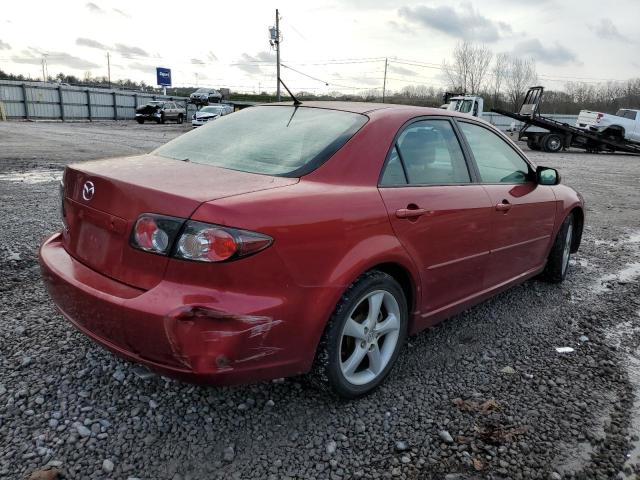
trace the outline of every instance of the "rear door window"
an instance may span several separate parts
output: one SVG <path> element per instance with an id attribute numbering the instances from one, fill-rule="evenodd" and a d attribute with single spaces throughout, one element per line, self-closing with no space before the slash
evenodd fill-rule
<path id="1" fill-rule="evenodd" d="M 528 163 L 504 140 L 495 133 L 484 127 L 466 122 L 458 122 L 472 152 L 479 171 L 481 181 L 485 183 L 506 183 L 513 184 L 526 183 L 530 177 L 530 171 Z"/>
<path id="2" fill-rule="evenodd" d="M 408 182 L 402 165 L 398 153 L 397 147 L 394 146 L 390 154 L 380 181 L 380 186 L 387 186 L 406 185 Z"/>
<path id="3" fill-rule="evenodd" d="M 411 124 L 401 133 L 391 153 L 381 180 L 381 185 L 389 185 L 389 180 L 394 179 L 402 184 L 403 177 L 406 183 L 414 185 L 435 185 L 469 183 L 471 179 L 463 153 L 452 126 L 448 120 L 435 119 L 418 121 Z"/>

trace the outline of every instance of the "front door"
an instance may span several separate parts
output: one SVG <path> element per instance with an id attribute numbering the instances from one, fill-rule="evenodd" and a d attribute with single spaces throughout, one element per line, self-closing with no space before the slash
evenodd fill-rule
<path id="1" fill-rule="evenodd" d="M 542 267 L 545 263 L 554 227 L 556 207 L 556 199 L 551 187 L 536 184 L 535 173 L 529 165 L 515 149 L 495 132 L 481 125 L 468 122 L 457 121 L 473 156 L 480 180 L 492 202 L 491 227 L 491 253 L 484 278 L 485 288 L 491 288 Z"/>
<path id="2" fill-rule="evenodd" d="M 418 120 L 408 125 L 400 135 L 386 162 L 379 189 L 396 235 L 420 269 L 423 303 L 418 307 L 423 318 L 454 305 L 482 291 L 483 275 L 488 256 L 492 205 L 482 185 L 472 183 L 472 179 L 459 142 L 450 120 Z"/>

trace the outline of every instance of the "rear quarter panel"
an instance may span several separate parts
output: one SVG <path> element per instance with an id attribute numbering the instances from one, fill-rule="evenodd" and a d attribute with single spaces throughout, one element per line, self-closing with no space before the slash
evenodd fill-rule
<path id="1" fill-rule="evenodd" d="M 277 285 L 253 281 L 250 274 L 241 280 L 249 284 L 248 288 L 258 294 L 277 295 L 277 291 L 292 303 L 290 312 L 299 312 L 297 318 L 288 319 L 295 348 L 305 357 L 310 368 L 317 344 L 328 320 L 345 290 L 362 273 L 381 263 L 393 263 L 401 266 L 413 280 L 413 300 L 419 305 L 419 275 L 413 262 L 394 234 L 377 187 L 378 177 L 389 147 L 399 126 L 405 121 L 407 115 L 398 115 L 396 119 L 371 120 L 342 149 L 316 170 L 294 185 L 220 199 L 201 205 L 191 217 L 196 220 L 260 232 L 274 237 L 274 245 L 252 257 L 228 264 L 230 272 L 236 264 L 244 262 L 262 278 L 263 268 L 276 269 Z M 198 282 L 217 282 L 204 272 Z M 230 288 L 243 288 L 237 284 Z"/>
<path id="2" fill-rule="evenodd" d="M 297 340 L 305 345 L 305 350 L 313 352 L 327 321 L 344 291 L 362 273 L 381 263 L 395 263 L 400 265 L 414 278 L 419 278 L 414 264 L 393 233 L 377 187 L 336 186 L 302 180 L 299 184 L 269 192 L 258 192 L 220 200 L 202 205 L 193 215 L 193 219 L 261 232 L 274 238 L 274 244 L 266 251 L 240 262 L 252 263 L 254 269 L 275 268 L 274 278 L 279 279 L 279 285 L 255 285 L 250 277 L 242 279 L 256 293 L 272 287 L 283 289 L 282 295 L 295 304 L 291 311 L 301 311 L 300 318 L 288 320 L 296 323 Z M 262 264 L 275 255 L 278 261 Z"/>

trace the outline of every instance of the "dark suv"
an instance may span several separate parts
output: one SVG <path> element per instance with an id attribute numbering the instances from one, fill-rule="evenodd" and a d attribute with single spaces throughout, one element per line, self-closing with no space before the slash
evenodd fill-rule
<path id="1" fill-rule="evenodd" d="M 136 108 L 135 120 L 141 124 L 145 122 L 145 120 L 152 121 L 159 123 L 164 123 L 168 120 L 174 120 L 179 124 L 183 123 L 185 116 L 185 109 L 180 107 L 173 101 L 151 101 L 140 107 Z"/>
<path id="2" fill-rule="evenodd" d="M 194 92 L 190 96 L 190 102 L 199 105 L 205 105 L 211 103 L 219 103 L 222 98 L 222 94 L 218 91 L 214 89 L 210 88 L 200 88 Z"/>

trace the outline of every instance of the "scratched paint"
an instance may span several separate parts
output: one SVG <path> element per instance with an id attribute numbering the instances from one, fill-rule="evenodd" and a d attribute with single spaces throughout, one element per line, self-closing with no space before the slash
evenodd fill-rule
<path id="1" fill-rule="evenodd" d="M 219 372 L 231 371 L 235 365 L 260 359 L 278 353 L 282 348 L 264 344 L 274 326 L 280 325 L 284 321 L 265 316 L 233 314 L 200 305 L 186 305 L 175 310 L 166 315 L 164 321 L 165 333 L 175 358 L 190 370 L 198 371 L 204 368 Z"/>

